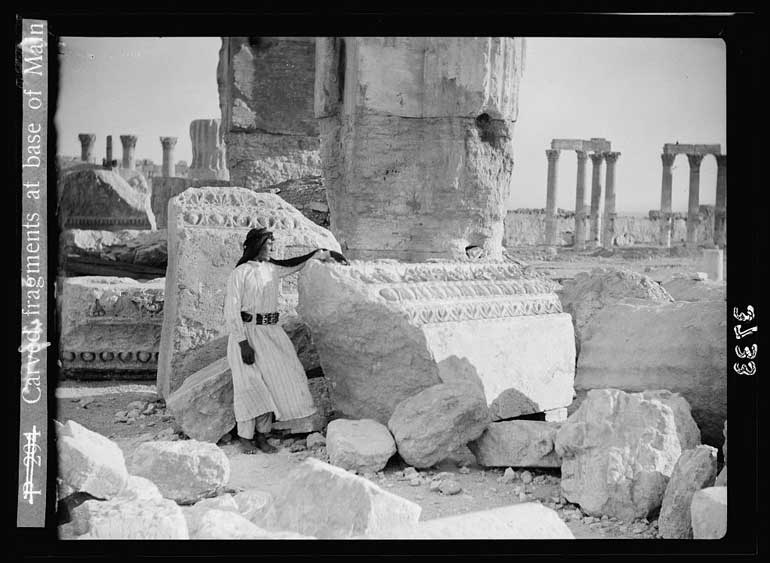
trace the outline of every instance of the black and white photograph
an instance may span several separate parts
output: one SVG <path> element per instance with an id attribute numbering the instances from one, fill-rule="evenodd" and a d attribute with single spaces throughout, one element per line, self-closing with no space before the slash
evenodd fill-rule
<path id="1" fill-rule="evenodd" d="M 218 540 L 214 544 L 182 542 L 179 553 L 255 539 L 258 553 L 327 550 L 344 542 L 351 554 L 370 540 L 405 553 L 432 545 L 409 540 L 483 540 L 490 554 L 516 553 L 517 540 L 533 540 L 522 553 L 648 552 L 751 553 L 758 547 L 756 460 L 760 365 L 759 322 L 766 205 L 758 201 L 762 124 L 751 85 L 760 55 L 756 18 L 749 14 L 566 14 L 537 17 L 508 14 L 463 31 L 456 14 L 449 24 L 401 27 L 385 14 L 313 23 L 307 14 L 212 14 L 211 19 L 165 13 L 143 27 L 141 13 L 120 16 L 23 13 L 16 19 L 16 194 L 21 273 L 18 424 L 17 529 L 46 529 L 48 549 L 72 554 L 84 547 L 73 540 L 126 540 L 151 554 L 155 540 Z M 737 467 L 728 490 L 728 401 Z"/>

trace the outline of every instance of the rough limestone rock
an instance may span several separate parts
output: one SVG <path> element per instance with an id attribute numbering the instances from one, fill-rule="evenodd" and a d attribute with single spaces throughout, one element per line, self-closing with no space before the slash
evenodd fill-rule
<path id="1" fill-rule="evenodd" d="M 274 193 L 278 195 L 291 205 L 298 209 L 303 215 L 315 223 L 325 228 L 329 228 L 329 210 L 322 176 L 318 175 L 291 179 L 269 186 L 254 190 Z"/>
<path id="2" fill-rule="evenodd" d="M 165 280 L 161 278 L 147 281 L 138 281 L 134 279 L 98 276 L 84 276 L 64 279 L 60 299 L 60 355 L 64 374 L 72 372 L 111 375 L 129 373 L 135 374 L 156 372 L 163 318 Z"/>
<path id="3" fill-rule="evenodd" d="M 313 103 L 315 76 L 315 39 L 311 37 L 225 37 L 220 51 L 217 78 L 227 156 L 227 165 L 232 183 L 251 189 L 263 188 L 291 179 L 322 174 L 319 150 L 318 125 L 313 114 Z"/>
<path id="4" fill-rule="evenodd" d="M 708 487 L 695 492 L 692 499 L 691 510 L 691 518 L 693 535 L 693 539 L 720 539 L 727 533 L 727 487 Z"/>
<path id="5" fill-rule="evenodd" d="M 175 502 L 165 499 L 140 499 L 134 500 L 115 499 L 104 501 L 88 500 L 72 511 L 72 532 L 81 539 L 189 539 L 187 524 L 181 509 Z"/>
<path id="6" fill-rule="evenodd" d="M 704 443 L 717 447 L 722 443 L 721 431 L 727 412 L 727 381 L 725 371 L 727 348 L 726 331 L 727 314 L 725 301 L 650 303 L 624 301 L 604 308 L 596 314 L 582 332 L 582 343 L 577 365 L 575 387 L 578 392 L 588 389 L 615 388 L 631 392 L 664 388 L 681 394 L 691 406 L 693 416 L 701 431 Z"/>
<path id="7" fill-rule="evenodd" d="M 700 433 L 690 414 L 689 404 L 680 396 L 664 390 L 629 393 L 614 389 L 591 390 L 578 410 L 571 415 L 556 434 L 556 453 L 562 457 L 561 484 L 562 493 L 569 501 L 580 505 L 584 512 L 593 516 L 609 515 L 627 521 L 647 516 L 660 507 L 668 482 L 681 453 L 700 444 Z"/>
<path id="8" fill-rule="evenodd" d="M 690 508 L 693 495 L 696 491 L 713 485 L 717 470 L 717 449 L 710 446 L 702 445 L 694 449 L 683 452 L 675 466 L 664 495 L 658 520 L 658 527 L 660 536 L 666 539 L 692 539 L 692 532 Z"/>
<path id="9" fill-rule="evenodd" d="M 116 498 L 140 501 L 147 500 L 161 500 L 163 497 L 158 488 L 153 482 L 146 478 L 134 475 L 129 475 L 126 486 Z"/>
<path id="10" fill-rule="evenodd" d="M 312 262 L 299 274 L 299 313 L 311 330 L 325 376 L 330 381 L 332 406 L 344 416 L 352 419 L 371 418 L 386 424 L 398 403 L 438 383 L 466 383 L 481 389 L 494 419 L 503 419 L 564 407 L 572 403 L 574 368 L 574 336 L 570 317 L 561 312 L 561 305 L 553 291 L 554 283 L 513 263 L 442 262 L 413 264 L 353 261 L 350 266 Z"/>
<path id="11" fill-rule="evenodd" d="M 201 525 L 201 518 L 209 511 L 213 510 L 223 512 L 239 513 L 238 506 L 232 495 L 227 494 L 215 497 L 202 499 L 191 506 L 185 506 L 182 510 L 187 523 L 190 536 L 194 539 L 198 532 Z"/>
<path id="12" fill-rule="evenodd" d="M 275 498 L 274 509 L 268 519 L 273 529 L 290 531 L 323 539 L 345 539 L 359 536 L 379 537 L 398 527 L 409 527 L 417 524 L 422 509 L 419 505 L 382 489 L 368 480 L 314 458 L 309 458 L 290 473 Z"/>
<path id="13" fill-rule="evenodd" d="M 548 422 L 523 420 L 511 420 L 491 423 L 477 440 L 471 442 L 467 445 L 473 453 L 479 464 L 488 467 L 561 467 L 561 459 L 555 452 L 554 439 L 561 424 Z"/>
<path id="14" fill-rule="evenodd" d="M 142 443 L 136 449 L 131 459 L 131 473 L 147 478 L 156 484 L 164 497 L 182 503 L 194 502 L 214 492 L 219 488 L 227 484 L 230 476 L 230 467 L 228 459 L 222 450 L 213 444 L 194 440 L 168 442 L 160 441 Z"/>
<path id="15" fill-rule="evenodd" d="M 129 477 L 122 451 L 118 445 L 107 438 L 82 426 L 75 421 L 69 420 L 63 425 L 57 425 L 57 443 L 59 475 L 63 483 L 75 491 L 88 493 L 100 499 L 109 499 L 118 495 L 127 485 Z"/>
<path id="16" fill-rule="evenodd" d="M 690 302 L 707 301 L 725 301 L 726 297 L 726 284 L 724 281 L 700 280 L 696 279 L 691 275 L 677 275 L 666 281 L 661 284 L 664 289 L 677 301 L 686 301 Z"/>
<path id="17" fill-rule="evenodd" d="M 69 270 L 72 259 L 91 262 L 98 261 L 128 266 L 132 265 L 149 268 L 156 268 L 164 270 L 158 277 L 165 275 L 167 261 L 167 233 L 165 229 L 155 231 L 128 229 L 117 230 L 67 229 L 60 234 L 59 243 L 61 268 Z M 143 273 L 143 268 L 135 268 L 134 273 Z"/>
<path id="18" fill-rule="evenodd" d="M 262 524 L 269 509 L 272 506 L 273 498 L 269 493 L 256 489 L 252 489 L 237 493 L 234 497 L 238 511 L 244 517 L 258 525 Z"/>
<path id="19" fill-rule="evenodd" d="M 191 188 L 169 201 L 169 258 L 165 290 L 165 307 L 158 368 L 158 391 L 165 399 L 189 376 L 209 364 L 226 356 L 227 337 L 223 315 L 223 305 L 227 279 L 242 254 L 242 243 L 249 229 L 258 226 L 269 228 L 276 236 L 272 254 L 280 259 L 300 255 L 320 247 L 340 251 L 339 245 L 328 231 L 310 221 L 276 195 L 252 192 L 242 188 Z M 283 279 L 279 310 L 284 323 L 293 314 L 296 303 L 296 274 Z"/>
<path id="20" fill-rule="evenodd" d="M 206 539 L 213 540 L 220 539 L 224 540 L 233 539 L 316 539 L 305 535 L 282 531 L 270 531 L 263 529 L 236 512 L 214 509 L 208 509 L 199 517 L 194 533 L 190 534 L 190 539 Z"/>
<path id="21" fill-rule="evenodd" d="M 345 469 L 357 471 L 361 473 L 381 471 L 388 461 L 396 452 L 396 445 L 387 427 L 376 421 L 370 419 L 356 420 L 338 419 L 328 423 L 326 437 L 326 446 L 331 464 Z"/>
<path id="22" fill-rule="evenodd" d="M 724 465 L 717 478 L 715 482 L 715 486 L 727 486 L 727 420 L 725 420 L 723 433 L 725 440 L 722 449 L 723 454 L 724 458 Z"/>
<path id="23" fill-rule="evenodd" d="M 61 181 L 57 212 L 60 228 L 99 229 L 156 229 L 155 218 L 151 208 L 150 191 L 147 181 L 140 172 L 127 170 L 123 171 L 106 169 L 90 165 L 74 168 L 65 174 Z"/>
<path id="24" fill-rule="evenodd" d="M 479 437 L 491 421 L 485 399 L 477 388 L 464 385 L 440 384 L 426 389 L 399 403 L 388 422 L 388 427 L 394 436 L 400 456 L 409 464 L 416 467 L 429 467 L 449 456 L 453 450 Z"/>
<path id="25" fill-rule="evenodd" d="M 522 503 L 497 508 L 419 522 L 416 527 L 400 529 L 382 538 L 415 539 L 562 539 L 574 539 L 574 535 L 555 511 L 538 503 Z"/>
<path id="26" fill-rule="evenodd" d="M 317 39 L 315 105 L 320 130 L 322 159 L 333 232 L 352 259 L 383 257 L 411 261 L 464 256 L 467 246 L 481 246 L 492 258 L 501 258 L 503 225 L 513 169 L 513 125 L 517 118 L 518 92 L 524 65 L 524 39 L 509 37 L 348 37 Z"/>

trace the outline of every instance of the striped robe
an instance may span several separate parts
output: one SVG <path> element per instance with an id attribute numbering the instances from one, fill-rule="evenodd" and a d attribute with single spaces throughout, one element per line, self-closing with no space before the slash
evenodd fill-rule
<path id="1" fill-rule="evenodd" d="M 250 261 L 235 268 L 228 279 L 224 309 L 224 314 L 229 334 L 227 356 L 232 375 L 234 391 L 234 409 L 236 421 L 245 422 L 262 414 L 273 411 L 276 420 L 288 420 L 306 417 L 316 412 L 305 373 L 288 336 L 279 324 L 257 325 L 253 322 L 244 324 L 239 313 L 245 310 L 253 315 L 270 313 L 278 311 L 278 297 L 280 277 L 296 272 L 297 268 L 285 268 L 268 262 Z M 255 352 L 255 363 L 251 365 L 243 364 L 239 341 L 247 340 Z"/>

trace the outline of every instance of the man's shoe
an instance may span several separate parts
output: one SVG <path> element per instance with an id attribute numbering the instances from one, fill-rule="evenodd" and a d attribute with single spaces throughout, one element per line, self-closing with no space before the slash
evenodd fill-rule
<path id="1" fill-rule="evenodd" d="M 268 443 L 267 438 L 262 434 L 257 434 L 254 439 L 256 445 L 262 452 L 267 453 L 273 453 L 277 452 L 277 448 Z"/>

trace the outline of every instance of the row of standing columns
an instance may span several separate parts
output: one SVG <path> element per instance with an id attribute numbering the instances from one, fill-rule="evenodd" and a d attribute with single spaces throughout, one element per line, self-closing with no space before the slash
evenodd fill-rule
<path id="1" fill-rule="evenodd" d="M 574 241 L 575 248 L 581 250 L 586 247 L 587 223 L 590 219 L 590 230 L 588 243 L 592 246 L 610 246 L 614 237 L 614 226 L 616 214 L 615 203 L 615 165 L 620 154 L 619 152 L 596 152 L 589 154 L 592 161 L 592 179 L 590 199 L 590 215 L 585 193 L 586 177 L 586 160 L 589 155 L 586 151 L 577 150 L 577 170 Z M 552 246 L 557 244 L 558 226 L 558 218 L 556 212 L 556 204 L 558 180 L 558 159 L 561 151 L 557 149 L 547 149 L 546 154 L 548 160 L 547 195 L 545 221 L 545 244 Z M 606 161 L 605 183 L 606 187 L 604 214 L 602 219 L 600 212 L 602 195 L 601 166 Z"/>
<path id="2" fill-rule="evenodd" d="M 174 149 L 178 140 L 177 137 L 160 137 L 160 141 L 163 149 L 162 176 L 166 177 L 170 177 L 174 176 Z M 138 138 L 136 135 L 121 135 L 120 138 L 123 149 L 122 162 L 121 164 L 122 168 L 131 170 L 135 169 L 135 149 Z M 84 162 L 95 163 L 94 148 L 96 138 L 96 134 L 78 134 L 81 145 L 81 160 Z M 106 154 L 105 163 L 109 164 L 113 162 L 113 154 L 112 135 L 106 136 Z"/>

